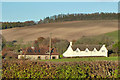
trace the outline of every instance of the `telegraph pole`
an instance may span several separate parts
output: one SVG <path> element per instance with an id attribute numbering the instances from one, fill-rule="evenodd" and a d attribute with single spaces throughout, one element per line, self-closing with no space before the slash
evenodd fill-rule
<path id="1" fill-rule="evenodd" d="M 51 41 L 52 33 L 50 33 L 50 35 L 49 40 L 50 38 L 49 43 L 49 54 L 51 60 Z"/>

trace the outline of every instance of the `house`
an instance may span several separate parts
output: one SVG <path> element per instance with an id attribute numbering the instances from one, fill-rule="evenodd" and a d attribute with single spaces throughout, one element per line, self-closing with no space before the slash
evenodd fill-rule
<path id="1" fill-rule="evenodd" d="M 49 49 L 50 48 L 43 46 L 45 47 L 36 48 L 38 47 L 29 47 L 25 49 L 23 49 L 19 52 L 22 53 L 18 55 L 18 59 L 21 59 L 23 57 L 30 59 L 51 59 L 49 58 L 54 59 L 59 59 L 59 55 L 60 54 L 56 53 L 56 49 L 54 48 L 51 49 L 51 52 L 49 56 L 49 51 L 48 53 Z"/>
<path id="2" fill-rule="evenodd" d="M 106 47 L 104 46 L 106 45 L 98 46 L 73 46 L 71 41 L 70 44 L 68 48 L 67 49 L 63 54 L 64 57 L 80 57 L 93 56 L 103 56 L 108 57 L 108 51 Z"/>
<path id="3" fill-rule="evenodd" d="M 14 51 L 9 48 L 4 48 L 1 53 L 2 53 L 2 59 L 17 59 L 18 58 L 18 54 Z"/>

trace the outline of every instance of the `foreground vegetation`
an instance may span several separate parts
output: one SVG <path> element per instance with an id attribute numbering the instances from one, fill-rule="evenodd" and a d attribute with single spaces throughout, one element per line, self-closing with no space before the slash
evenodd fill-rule
<path id="1" fill-rule="evenodd" d="M 25 60 L 19 60 L 11 61 L 13 60 L 8 61 L 4 61 L 3 59 L 2 63 L 3 61 L 2 69 L 3 71 L 2 78 L 48 78 L 46 79 L 51 78 L 64 78 L 68 79 L 73 78 L 118 78 L 118 62 L 116 61 L 95 61 L 87 62 L 89 61 L 72 62 L 41 62 Z"/>

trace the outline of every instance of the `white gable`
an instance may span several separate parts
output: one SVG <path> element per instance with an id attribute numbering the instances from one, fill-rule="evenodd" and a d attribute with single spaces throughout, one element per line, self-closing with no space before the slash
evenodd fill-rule
<path id="1" fill-rule="evenodd" d="M 92 50 L 95 52 L 97 52 L 97 49 L 95 48 Z"/>
<path id="2" fill-rule="evenodd" d="M 72 42 L 70 42 L 70 44 L 68 48 L 63 54 L 64 57 L 70 57 L 83 56 L 106 56 L 107 58 L 108 54 L 108 51 L 106 47 L 105 46 L 104 44 L 98 52 L 96 48 L 94 48 L 93 51 L 89 51 L 88 47 L 87 49 L 86 47 L 85 51 L 80 51 L 80 49 L 78 48 L 74 51 L 73 52 L 72 46 Z"/>
<path id="3" fill-rule="evenodd" d="M 74 54 L 73 50 L 71 46 L 72 46 L 72 42 L 70 42 L 70 44 L 68 48 L 63 54 L 63 56 L 71 57 L 69 56 L 73 54 Z"/>
<path id="4" fill-rule="evenodd" d="M 78 48 L 74 51 L 79 52 L 80 52 L 80 49 Z"/>
<path id="5" fill-rule="evenodd" d="M 89 52 L 89 49 L 87 48 L 84 50 L 87 52 Z"/>
<path id="6" fill-rule="evenodd" d="M 30 47 L 33 49 L 34 49 L 34 47 Z"/>
<path id="7" fill-rule="evenodd" d="M 100 50 L 101 51 L 106 51 L 104 52 L 108 51 L 105 46 L 106 45 L 103 45 Z"/>
<path id="8" fill-rule="evenodd" d="M 72 46 L 72 42 L 70 42 L 70 46 Z"/>

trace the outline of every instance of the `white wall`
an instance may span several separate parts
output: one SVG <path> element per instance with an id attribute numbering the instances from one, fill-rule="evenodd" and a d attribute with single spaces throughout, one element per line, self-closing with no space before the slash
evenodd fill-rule
<path id="1" fill-rule="evenodd" d="M 46 56 L 47 56 L 48 59 L 50 59 L 50 56 L 48 55 L 24 55 L 27 57 L 25 58 L 34 59 L 38 59 L 39 56 L 40 56 L 40 59 L 45 59 Z M 54 57 L 57 59 L 59 59 L 59 55 L 51 55 L 51 60 L 53 56 Z M 18 55 L 18 59 L 22 59 L 20 58 L 25 56 L 23 55 Z"/>
<path id="2" fill-rule="evenodd" d="M 70 44 L 68 48 L 63 54 L 64 57 L 71 57 L 84 56 L 103 56 L 108 57 L 108 51 L 105 46 L 104 44 L 98 52 L 96 49 L 95 47 L 93 51 L 89 51 L 89 49 L 87 47 L 85 51 L 81 51 L 77 48 L 76 52 L 75 50 L 74 52 L 72 48 L 71 45 L 72 47 L 72 42 L 70 42 Z M 87 51 L 87 52 L 86 53 L 86 51 Z"/>

